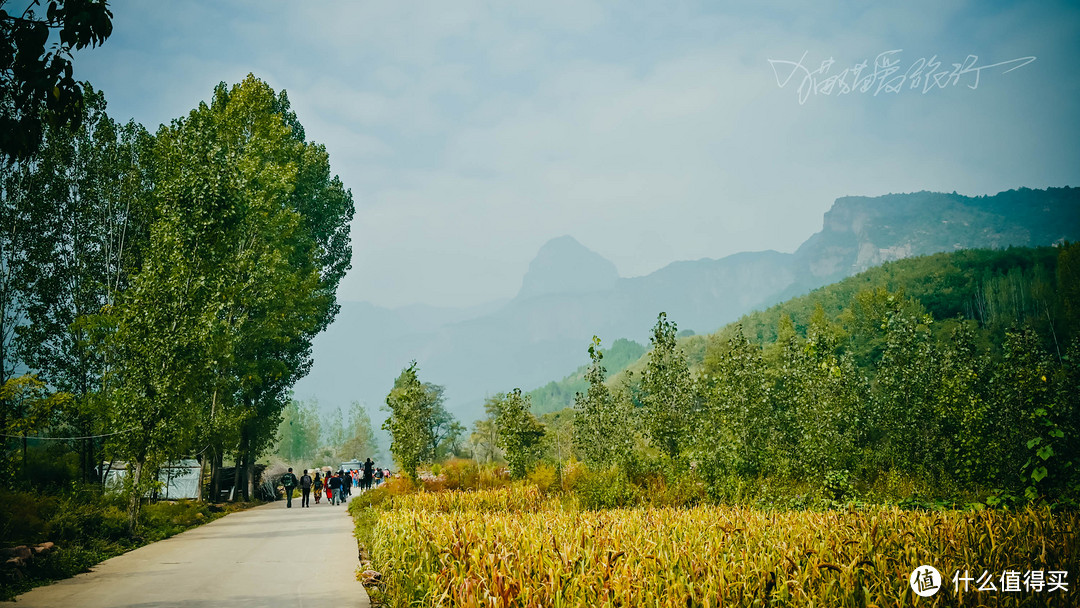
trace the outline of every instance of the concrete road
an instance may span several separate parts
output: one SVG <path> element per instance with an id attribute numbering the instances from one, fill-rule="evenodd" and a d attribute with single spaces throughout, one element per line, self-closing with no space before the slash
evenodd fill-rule
<path id="1" fill-rule="evenodd" d="M 91 571 L 23 594 L 16 599 L 15 606 L 50 608 L 180 608 L 347 607 L 369 607 L 368 595 L 355 577 L 359 554 L 351 520 L 344 506 L 314 505 L 300 509 L 298 497 L 289 510 L 282 501 L 229 515 L 205 525 L 102 562 Z"/>

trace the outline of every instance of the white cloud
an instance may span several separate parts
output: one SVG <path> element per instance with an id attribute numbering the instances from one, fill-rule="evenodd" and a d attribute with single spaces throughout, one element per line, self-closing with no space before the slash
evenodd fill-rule
<path id="1" fill-rule="evenodd" d="M 116 31 L 106 45 L 77 57 L 78 74 L 106 90 L 112 111 L 155 126 L 193 108 L 220 81 L 237 82 L 250 71 L 287 91 L 309 137 L 326 144 L 333 164 L 357 199 L 354 269 L 343 282 L 341 297 L 384 303 L 466 304 L 514 294 L 531 257 L 547 239 L 569 233 L 613 261 L 624 275 L 644 274 L 674 260 L 722 256 L 742 250 L 793 249 L 821 224 L 821 215 L 837 196 L 931 189 L 977 194 L 1018 186 L 1077 185 L 1077 89 L 1068 72 L 1080 52 L 1076 39 L 1077 9 L 1050 4 L 995 8 L 975 4 L 910 3 L 891 5 L 842 2 L 810 8 L 791 0 L 703 6 L 690 3 L 503 2 L 377 2 L 321 3 L 248 2 L 244 4 L 113 2 Z M 1039 54 L 1039 63 L 967 90 L 960 87 L 926 95 L 815 97 L 799 106 L 793 89 L 778 89 L 766 59 L 809 56 L 849 65 L 891 48 L 904 48 L 906 61 L 926 53 L 987 55 Z"/>

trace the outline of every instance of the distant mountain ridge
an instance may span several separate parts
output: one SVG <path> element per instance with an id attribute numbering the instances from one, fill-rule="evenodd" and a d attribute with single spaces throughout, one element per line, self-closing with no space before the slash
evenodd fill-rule
<path id="1" fill-rule="evenodd" d="M 619 278 L 615 265 L 598 254 L 586 248 L 573 238 L 567 235 L 553 239 L 544 244 L 530 264 L 517 298 L 529 298 L 553 294 L 567 293 L 578 294 L 604 291 L 611 288 Z"/>
<path id="2" fill-rule="evenodd" d="M 595 333 L 609 346 L 619 337 L 646 343 L 657 314 L 663 310 L 682 328 L 707 334 L 754 309 L 763 308 L 891 260 L 956 249 L 1047 245 L 1080 238 L 1080 189 L 1066 187 L 1043 190 L 1020 189 L 979 197 L 927 192 L 839 198 L 824 216 L 822 230 L 810 236 L 793 254 L 770 251 L 740 253 L 717 259 L 675 262 L 643 277 L 619 278 L 612 264 L 567 235 L 544 244 L 525 276 L 516 298 L 469 312 L 443 309 L 392 311 L 358 303 L 344 303 L 335 325 L 314 341 L 314 369 L 295 387 L 298 398 L 314 395 L 335 406 L 360 398 L 374 411 L 381 406 L 399 370 L 416 358 L 424 380 L 446 385 L 447 407 L 467 423 L 481 415 L 484 397 L 518 387 L 529 390 L 566 375 L 586 361 L 585 349 Z"/>

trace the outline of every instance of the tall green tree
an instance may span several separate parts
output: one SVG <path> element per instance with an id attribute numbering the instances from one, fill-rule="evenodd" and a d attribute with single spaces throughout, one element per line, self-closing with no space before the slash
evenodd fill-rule
<path id="1" fill-rule="evenodd" d="M 147 221 L 141 205 L 148 187 L 147 172 L 143 167 L 150 139 L 144 128 L 133 123 L 118 126 L 105 112 L 106 103 L 102 94 L 87 86 L 84 105 L 85 115 L 78 130 L 47 125 L 43 144 L 34 162 L 19 163 L 24 175 L 24 195 L 38 202 L 33 219 L 35 238 L 27 244 L 27 255 L 40 267 L 47 266 L 49 271 L 30 274 L 25 284 L 26 323 L 19 328 L 18 345 L 22 360 L 52 386 L 72 395 L 60 433 L 87 437 L 105 431 L 100 399 L 107 362 L 97 344 L 101 340 L 92 318 L 114 304 L 117 293 L 126 286 L 129 273 L 137 267 L 141 248 L 145 246 Z M 95 440 L 86 438 L 79 443 L 83 478 L 92 479 L 98 462 Z"/>
<path id="2" fill-rule="evenodd" d="M 435 416 L 435 404 L 424 384 L 420 382 L 417 372 L 417 365 L 414 360 L 395 380 L 393 388 L 386 398 L 386 407 L 390 415 L 384 422 L 382 428 L 391 434 L 391 452 L 400 469 L 414 482 L 417 478 L 417 468 L 430 455 L 433 442 L 433 420 Z"/>
<path id="3" fill-rule="evenodd" d="M 303 461 L 313 458 L 319 446 L 320 430 L 320 423 L 315 404 L 291 400 L 282 413 L 282 420 L 278 430 L 277 454 L 288 462 L 296 462 Z"/>
<path id="4" fill-rule="evenodd" d="M 504 395 L 499 394 L 486 399 L 484 404 L 485 412 L 485 417 L 476 421 L 468 441 L 473 457 L 478 463 L 483 462 L 490 463 L 495 461 L 500 455 L 498 430 L 496 422 L 502 403 L 505 399 Z"/>
<path id="5" fill-rule="evenodd" d="M 232 88 L 219 84 L 211 101 L 156 133 L 153 150 L 154 186 L 148 198 L 153 211 L 147 255 L 116 306 L 110 340 L 117 362 L 116 423 L 140 429 L 119 446 L 138 463 L 154 457 L 174 457 L 209 444 L 216 465 L 227 450 L 236 454 L 237 484 L 244 496 L 252 495 L 254 460 L 272 444 L 291 385 L 310 368 L 311 338 L 329 324 L 337 310 L 335 287 L 348 263 L 348 224 L 353 212 L 351 197 L 336 178 L 331 178 L 324 148 L 307 142 L 286 97 L 251 75 Z"/>
<path id="6" fill-rule="evenodd" d="M 645 431 L 651 442 L 673 463 L 680 462 L 684 453 L 691 444 L 697 407 L 694 380 L 690 372 L 688 359 L 676 343 L 677 325 L 668 321 L 666 313 L 661 312 L 653 329 L 651 341 L 652 348 L 648 355 L 646 367 L 642 374 L 641 385 L 641 398 L 645 408 Z"/>
<path id="7" fill-rule="evenodd" d="M 369 457 L 376 456 L 379 450 L 370 418 L 366 408 L 359 401 L 353 401 L 350 406 L 346 420 L 345 429 L 345 438 L 340 449 L 345 459 L 363 459 Z"/>
<path id="8" fill-rule="evenodd" d="M 433 461 L 440 461 L 452 454 L 460 447 L 460 439 L 466 429 L 445 407 L 445 387 L 425 382 L 424 387 L 426 398 L 429 403 L 432 414 L 430 421 L 431 429 L 429 435 L 431 439 L 431 444 L 429 448 L 427 458 Z"/>
<path id="9" fill-rule="evenodd" d="M 707 350 L 703 368 L 703 404 L 695 426 L 695 459 L 707 467 L 706 477 L 725 472 L 736 472 L 742 474 L 756 474 L 761 472 L 772 450 L 771 435 L 778 423 L 769 415 L 767 399 L 768 377 L 759 347 L 749 342 L 743 334 L 741 327 L 737 325 L 726 341 L 712 343 Z M 685 375 L 680 381 L 686 383 Z M 690 393 L 689 386 L 684 391 Z"/>
<path id="10" fill-rule="evenodd" d="M 523 478 L 539 456 L 545 432 L 544 428 L 531 412 L 531 401 L 528 395 L 522 396 L 521 389 L 517 388 L 506 394 L 505 398 L 500 402 L 495 422 L 498 433 L 498 444 L 505 452 L 511 475 L 517 479 Z"/>
<path id="11" fill-rule="evenodd" d="M 633 407 L 627 394 L 622 393 L 614 394 L 605 383 L 606 371 L 602 363 L 603 355 L 600 349 L 600 339 L 594 336 L 588 351 L 591 363 L 585 374 L 588 385 L 586 393 L 577 393 L 575 397 L 574 434 L 574 446 L 588 466 L 601 468 L 624 464 L 632 452 L 634 436 L 631 413 Z"/>

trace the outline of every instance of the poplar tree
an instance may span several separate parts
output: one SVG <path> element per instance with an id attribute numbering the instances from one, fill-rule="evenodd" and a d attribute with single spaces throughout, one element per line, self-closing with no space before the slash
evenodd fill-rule
<path id="1" fill-rule="evenodd" d="M 633 428 L 631 422 L 631 403 L 624 393 L 615 394 L 605 385 L 606 371 L 601 362 L 603 357 L 600 347 L 600 339 L 594 336 L 588 351 L 591 363 L 584 375 L 589 385 L 586 393 L 575 394 L 574 439 L 575 448 L 589 467 L 601 468 L 624 464 L 633 447 Z"/>
<path id="2" fill-rule="evenodd" d="M 433 427 L 432 422 L 435 412 L 434 404 L 417 375 L 417 365 L 414 360 L 395 380 L 393 388 L 386 398 L 386 406 L 390 414 L 381 427 L 392 435 L 391 452 L 400 469 L 414 482 L 417 478 L 417 469 L 430 452 L 433 439 L 432 431 Z"/>
<path id="3" fill-rule="evenodd" d="M 528 395 L 523 396 L 519 387 L 506 394 L 505 399 L 500 402 L 495 422 L 498 433 L 498 444 L 505 452 L 511 476 L 517 479 L 523 478 L 531 466 L 540 455 L 540 449 L 545 433 L 545 429 L 531 412 L 531 401 Z"/>
<path id="4" fill-rule="evenodd" d="M 696 399 L 694 382 L 685 353 L 676 346 L 677 325 L 668 321 L 666 313 L 661 312 L 654 327 L 651 342 L 652 346 L 641 381 L 642 400 L 645 407 L 645 431 L 652 443 L 673 463 L 678 462 L 691 443 L 696 411 Z"/>

